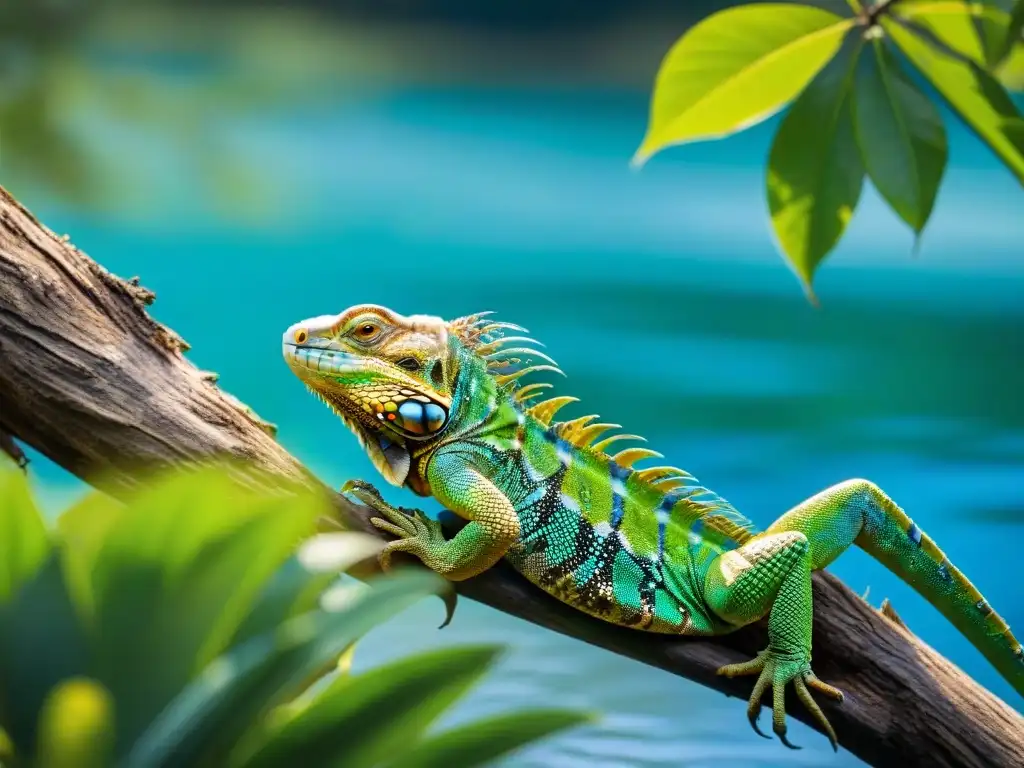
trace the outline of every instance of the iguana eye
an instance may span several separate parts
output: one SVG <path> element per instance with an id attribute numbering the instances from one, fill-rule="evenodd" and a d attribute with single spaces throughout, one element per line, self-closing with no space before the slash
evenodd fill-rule
<path id="1" fill-rule="evenodd" d="M 356 326 L 352 332 L 354 337 L 359 340 L 364 342 L 373 340 L 380 332 L 380 326 L 372 322 L 363 322 Z"/>

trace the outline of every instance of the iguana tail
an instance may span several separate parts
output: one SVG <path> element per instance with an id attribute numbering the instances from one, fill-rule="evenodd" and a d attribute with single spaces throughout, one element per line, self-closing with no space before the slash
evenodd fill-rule
<path id="1" fill-rule="evenodd" d="M 952 564 L 935 542 L 921 530 L 899 506 L 874 484 L 864 480 L 850 480 L 826 490 L 793 509 L 768 528 L 768 533 L 796 530 L 806 533 L 812 549 L 813 568 L 824 568 L 851 543 L 856 543 L 912 587 L 935 607 L 981 652 L 1018 693 L 1024 696 L 1024 648 L 1011 632 L 1008 625 L 964 574 Z"/>
<path id="2" fill-rule="evenodd" d="M 1007 623 L 991 606 L 981 593 L 963 573 L 951 563 L 934 541 L 911 521 L 905 513 L 893 504 L 897 513 L 890 518 L 907 533 L 902 546 L 892 547 L 890 538 L 872 538 L 865 530 L 857 539 L 857 543 L 911 586 L 941 612 L 989 661 L 1020 695 L 1024 696 L 1024 648 L 1011 632 Z"/>

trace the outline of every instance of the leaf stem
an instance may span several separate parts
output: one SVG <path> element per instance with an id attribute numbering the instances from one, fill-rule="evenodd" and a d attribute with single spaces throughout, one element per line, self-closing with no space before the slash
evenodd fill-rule
<path id="1" fill-rule="evenodd" d="M 891 7 L 896 4 L 899 0 L 880 0 L 869 7 L 865 8 L 861 16 L 862 21 L 864 25 L 870 28 L 876 26 L 885 15 L 891 11 Z"/>

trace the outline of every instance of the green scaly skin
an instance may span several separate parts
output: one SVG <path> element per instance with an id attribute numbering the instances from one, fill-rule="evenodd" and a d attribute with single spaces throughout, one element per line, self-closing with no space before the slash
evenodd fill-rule
<path id="1" fill-rule="evenodd" d="M 504 557 L 531 582 L 573 607 L 605 621 L 650 632 L 706 636 L 726 633 L 768 616 L 769 644 L 754 660 L 721 668 L 723 676 L 757 675 L 747 714 L 756 731 L 762 694 L 773 686 L 773 730 L 787 746 L 783 692 L 789 683 L 837 747 L 835 734 L 809 690 L 841 701 L 842 692 L 818 680 L 811 670 L 811 571 L 824 568 L 852 544 L 860 546 L 913 587 L 948 618 L 1024 696 L 1024 650 L 974 586 L 886 493 L 867 480 L 850 480 L 829 488 L 790 510 L 763 532 L 683 470 L 665 466 L 633 469 L 634 462 L 661 455 L 636 446 L 610 454 L 612 442 L 641 439 L 630 435 L 601 436 L 619 425 L 595 423 L 596 415 L 552 423 L 555 412 L 575 398 L 556 397 L 534 403 L 549 383 L 521 384 L 523 375 L 559 370 L 525 338 L 503 334 L 525 330 L 478 314 L 447 322 L 431 316 L 405 317 L 383 307 L 362 304 L 337 315 L 312 318 L 290 327 L 283 337 L 283 354 L 294 373 L 352 429 L 386 481 L 434 498 L 469 522 L 452 539 L 445 539 L 439 524 L 419 511 L 394 508 L 367 483 L 351 482 L 344 488 L 379 513 L 373 524 L 397 537 L 385 546 L 380 563 L 387 569 L 393 552 L 408 552 L 453 582 L 477 575 Z"/>

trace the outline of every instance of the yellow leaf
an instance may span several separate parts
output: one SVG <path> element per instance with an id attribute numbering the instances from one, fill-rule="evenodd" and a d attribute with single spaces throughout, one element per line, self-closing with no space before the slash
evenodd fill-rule
<path id="1" fill-rule="evenodd" d="M 847 31 L 854 25 L 855 19 L 845 19 L 822 9 L 788 3 L 766 3 L 736 7 L 716 13 L 694 26 L 672 48 L 663 61 L 656 78 L 647 133 L 632 162 L 638 166 L 666 146 L 723 137 L 749 127 L 772 116 L 796 96 L 838 50 Z"/>

